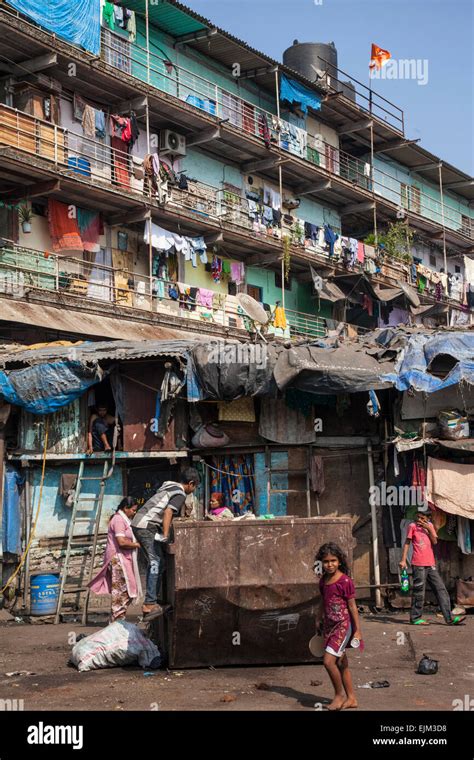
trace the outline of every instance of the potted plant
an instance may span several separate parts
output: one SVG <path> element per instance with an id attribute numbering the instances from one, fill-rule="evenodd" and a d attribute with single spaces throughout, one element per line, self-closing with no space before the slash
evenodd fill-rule
<path id="1" fill-rule="evenodd" d="M 33 213 L 32 209 L 27 206 L 20 206 L 19 211 L 18 209 L 19 221 L 21 222 L 22 228 L 24 233 L 31 233 L 32 227 L 31 222 L 33 217 Z"/>

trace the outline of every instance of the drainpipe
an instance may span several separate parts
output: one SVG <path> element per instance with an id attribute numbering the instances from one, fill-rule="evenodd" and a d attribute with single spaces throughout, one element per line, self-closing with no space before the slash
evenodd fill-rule
<path id="1" fill-rule="evenodd" d="M 380 588 L 380 573 L 379 558 L 378 539 L 377 520 L 376 505 L 373 498 L 371 501 L 372 544 L 373 554 L 374 581 L 375 589 L 375 607 L 382 607 L 382 600 Z M 372 444 L 370 440 L 367 445 L 369 480 L 370 488 L 375 485 L 373 460 L 372 451 Z"/>

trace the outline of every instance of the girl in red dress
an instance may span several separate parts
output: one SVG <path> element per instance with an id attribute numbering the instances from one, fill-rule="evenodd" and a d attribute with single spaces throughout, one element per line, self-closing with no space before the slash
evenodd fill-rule
<path id="1" fill-rule="evenodd" d="M 348 575 L 347 559 L 339 546 L 334 543 L 325 543 L 319 550 L 315 558 L 315 568 L 319 562 L 322 567 L 323 574 L 319 584 L 321 599 L 316 618 L 317 629 L 322 628 L 325 649 L 323 663 L 328 673 L 335 691 L 334 699 L 328 706 L 329 711 L 358 707 L 354 692 L 345 649 L 353 641 L 361 642 L 361 633 L 358 612 L 355 599 L 355 589 L 353 581 Z"/>

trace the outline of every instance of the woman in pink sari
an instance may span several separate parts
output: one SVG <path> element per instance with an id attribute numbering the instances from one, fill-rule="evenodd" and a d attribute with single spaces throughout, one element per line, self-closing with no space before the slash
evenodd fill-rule
<path id="1" fill-rule="evenodd" d="M 142 592 L 137 560 L 137 549 L 141 546 L 135 539 L 131 526 L 131 522 L 139 506 L 132 497 L 125 497 L 120 503 L 115 513 L 110 520 L 108 530 L 107 541 L 102 569 L 88 585 L 93 592 L 99 594 L 112 594 L 112 603 L 111 622 L 125 618 L 127 609 L 134 599 L 140 596 Z"/>

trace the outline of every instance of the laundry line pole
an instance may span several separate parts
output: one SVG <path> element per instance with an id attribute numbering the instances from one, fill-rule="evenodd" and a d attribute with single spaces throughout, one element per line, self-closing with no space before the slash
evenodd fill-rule
<path id="1" fill-rule="evenodd" d="M 375 607 L 382 607 L 382 600 L 380 588 L 380 575 L 379 552 L 378 539 L 377 516 L 375 500 L 371 499 L 371 506 L 372 544 L 373 562 L 375 597 Z M 373 493 L 372 488 L 375 484 L 373 459 L 372 450 L 372 444 L 369 440 L 367 447 L 368 465 L 370 492 Z"/>
<path id="2" fill-rule="evenodd" d="M 278 143 L 279 149 L 281 152 L 281 140 L 280 117 L 279 81 L 278 74 L 278 66 L 275 69 L 275 81 L 276 103 L 278 126 Z M 282 248 L 281 271 L 281 278 L 282 282 L 281 287 L 282 294 L 281 301 L 282 308 L 285 309 L 285 295 L 284 291 L 285 287 L 285 257 L 283 251 L 283 233 L 282 235 Z M 282 212 L 283 193 L 282 180 L 282 175 L 281 156 L 279 156 L 279 162 L 278 169 L 279 181 L 280 207 L 280 212 Z M 281 229 L 283 231 L 282 219 L 282 215 L 280 219 Z"/>
<path id="3" fill-rule="evenodd" d="M 446 238 L 444 208 L 443 184 L 442 179 L 442 164 L 441 161 L 438 165 L 439 179 L 440 196 L 441 206 L 441 216 L 443 232 L 443 259 L 444 271 L 447 279 L 448 274 L 447 261 Z M 449 325 L 450 311 L 448 306 L 448 308 L 446 317 L 447 321 L 447 325 Z M 447 296 L 447 285 L 444 291 Z"/>

